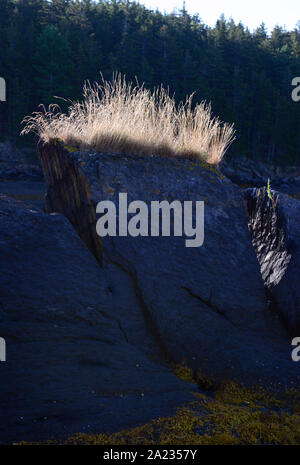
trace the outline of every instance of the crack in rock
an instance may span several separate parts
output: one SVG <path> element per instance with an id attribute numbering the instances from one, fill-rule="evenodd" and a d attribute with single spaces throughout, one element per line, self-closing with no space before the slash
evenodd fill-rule
<path id="1" fill-rule="evenodd" d="M 198 295 L 196 294 L 190 289 L 188 287 L 182 286 L 182 289 L 189 293 L 190 296 L 198 300 L 202 303 L 208 307 L 216 313 L 224 318 L 231 324 L 235 327 L 237 327 L 237 325 L 223 312 L 211 303 L 211 296 L 209 300 L 204 299 Z"/>

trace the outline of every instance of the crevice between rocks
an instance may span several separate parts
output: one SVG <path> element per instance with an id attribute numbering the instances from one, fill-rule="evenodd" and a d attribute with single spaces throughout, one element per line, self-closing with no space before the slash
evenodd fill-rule
<path id="1" fill-rule="evenodd" d="M 237 328 L 237 325 L 223 312 L 218 308 L 211 303 L 211 299 L 207 300 L 206 300 L 202 298 L 198 295 L 196 294 L 190 289 L 188 287 L 182 286 L 182 290 L 183 289 L 192 297 L 196 299 L 206 306 L 211 310 L 218 314 L 220 316 L 227 320 L 230 324 Z"/>
<path id="2" fill-rule="evenodd" d="M 285 273 L 291 258 L 291 248 L 287 238 L 286 230 L 287 230 L 286 220 L 280 208 L 280 197 L 278 193 L 272 190 L 268 193 L 266 186 L 258 188 L 253 188 L 245 190 L 245 194 L 247 209 L 248 227 L 259 264 L 262 277 L 264 284 L 266 296 L 270 311 L 278 314 L 284 327 L 287 327 L 287 323 L 274 298 L 272 290 L 281 280 Z"/>
<path id="3" fill-rule="evenodd" d="M 116 261 L 110 257 L 109 262 L 114 265 L 118 267 L 125 273 L 129 276 L 132 283 L 134 292 L 136 297 L 144 319 L 146 328 L 156 344 L 159 350 L 160 354 L 160 360 L 155 359 L 155 361 L 169 367 L 173 363 L 175 363 L 168 350 L 167 347 L 160 336 L 158 330 L 150 312 L 146 303 L 143 297 L 142 292 L 139 287 L 136 272 L 130 265 L 126 266 L 120 262 L 125 260 Z"/>

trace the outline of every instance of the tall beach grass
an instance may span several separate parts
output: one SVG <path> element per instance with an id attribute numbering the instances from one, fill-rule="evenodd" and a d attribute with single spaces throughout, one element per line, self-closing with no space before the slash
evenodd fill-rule
<path id="1" fill-rule="evenodd" d="M 204 101 L 192 107 L 192 95 L 186 98 L 186 101 L 176 105 L 174 100 L 162 86 L 152 92 L 141 85 L 135 85 L 126 82 L 125 78 L 119 74 L 114 76 L 112 82 L 108 82 L 102 79 L 101 84 L 97 83 L 92 84 L 88 82 L 84 85 L 82 102 L 75 102 L 69 101 L 69 108 L 67 113 L 62 113 L 58 105 L 50 105 L 48 109 L 42 106 L 42 110 L 24 118 L 24 127 L 21 134 L 35 132 L 41 140 L 48 142 L 54 139 L 61 139 L 66 146 L 77 146 L 82 150 L 90 150 L 101 152 L 146 154 L 152 154 L 160 156 L 181 157 L 204 160 L 211 164 L 218 164 L 234 139 L 235 130 L 232 125 L 220 121 L 218 117 L 212 115 L 211 106 Z"/>

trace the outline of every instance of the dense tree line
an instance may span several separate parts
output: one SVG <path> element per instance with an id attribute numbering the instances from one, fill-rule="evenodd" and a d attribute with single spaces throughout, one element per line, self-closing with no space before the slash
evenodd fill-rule
<path id="1" fill-rule="evenodd" d="M 206 26 L 201 20 L 201 6 L 198 15 L 192 17 L 183 9 L 178 13 L 164 15 L 157 11 L 151 11 L 136 3 L 127 1 L 57 0 L 1 0 L 0 29 L 0 73 L 7 81 L 7 103 L 0 102 L 0 133 L 2 139 L 8 138 L 15 143 L 19 143 L 20 122 L 25 115 L 37 110 L 38 104 L 56 102 L 55 95 L 73 99 L 80 98 L 84 80 L 98 80 L 101 71 L 105 79 L 111 79 L 114 70 L 125 73 L 128 79 L 136 79 L 151 88 L 162 83 L 178 101 L 195 91 L 194 102 L 204 99 L 211 101 L 214 113 L 224 120 L 236 123 L 237 139 L 230 151 L 238 154 L 275 163 L 285 162 L 294 164 L 300 162 L 300 104 L 291 99 L 291 82 L 293 77 L 300 76 L 300 24 L 292 31 L 286 31 L 278 26 L 268 35 L 263 24 L 253 34 L 243 25 L 228 21 L 221 17 L 214 28 Z"/>

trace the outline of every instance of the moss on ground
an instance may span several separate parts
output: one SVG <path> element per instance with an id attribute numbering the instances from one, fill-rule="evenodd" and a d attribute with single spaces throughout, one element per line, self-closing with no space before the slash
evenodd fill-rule
<path id="1" fill-rule="evenodd" d="M 175 364 L 173 368 L 173 373 L 179 378 L 186 382 L 189 382 L 196 383 L 193 371 L 190 367 L 189 368 L 184 360 L 183 362 L 179 364 Z"/>
<path id="2" fill-rule="evenodd" d="M 264 388 L 257 386 L 248 388 L 235 382 L 227 382 L 217 388 L 210 391 L 195 393 L 195 401 L 191 402 L 185 406 L 178 409 L 172 417 L 155 419 L 144 425 L 111 434 L 90 434 L 78 433 L 63 441 L 59 440 L 49 440 L 45 444 L 76 444 L 99 445 L 125 445 L 129 444 L 154 445 L 206 445 L 243 444 L 247 445 L 276 444 L 300 444 L 300 390 L 293 389 L 280 393 L 273 393 Z M 190 370 L 186 367 L 175 366 L 175 371 L 182 378 L 189 382 L 194 379 Z"/>

